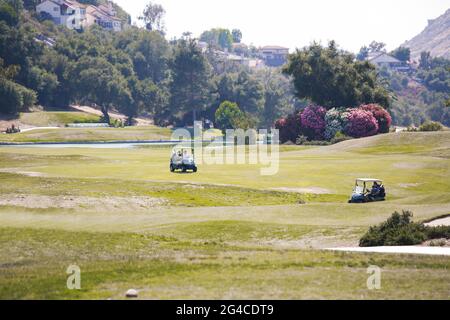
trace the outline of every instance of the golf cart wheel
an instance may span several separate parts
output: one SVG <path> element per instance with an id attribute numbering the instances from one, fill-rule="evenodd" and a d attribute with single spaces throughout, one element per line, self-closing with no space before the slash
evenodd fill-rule
<path id="1" fill-rule="evenodd" d="M 197 167 L 194 167 L 193 172 L 196 173 L 197 171 Z"/>
<path id="2" fill-rule="evenodd" d="M 170 165 L 170 172 L 174 172 L 175 170 L 174 166 L 172 165 Z"/>

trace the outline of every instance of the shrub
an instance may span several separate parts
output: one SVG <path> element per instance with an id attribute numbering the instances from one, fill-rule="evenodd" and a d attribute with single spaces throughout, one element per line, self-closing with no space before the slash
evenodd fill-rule
<path id="1" fill-rule="evenodd" d="M 215 114 L 215 118 L 217 127 L 222 130 L 231 129 L 248 129 L 248 122 L 246 121 L 246 117 L 245 113 L 240 110 L 237 104 L 229 101 L 223 101 L 220 105 Z"/>
<path id="2" fill-rule="evenodd" d="M 347 120 L 348 122 L 345 129 L 345 133 L 350 136 L 356 138 L 366 137 L 371 136 L 377 134 L 379 128 L 377 121 L 371 112 L 360 109 L 349 109 L 347 116 Z"/>
<path id="3" fill-rule="evenodd" d="M 427 121 L 419 127 L 419 131 L 426 132 L 437 131 L 441 131 L 443 128 L 442 124 L 438 122 L 431 121 Z"/>
<path id="4" fill-rule="evenodd" d="M 296 112 L 291 114 L 286 118 L 279 119 L 275 124 L 275 128 L 279 130 L 280 142 L 285 143 L 289 141 L 295 142 L 300 133 L 301 129 L 301 124 L 300 113 Z"/>
<path id="5" fill-rule="evenodd" d="M 450 226 L 427 227 L 420 223 L 415 223 L 411 221 L 413 214 L 409 211 L 403 211 L 400 215 L 397 211 L 386 221 L 377 226 L 372 226 L 369 230 L 360 240 L 359 244 L 361 247 L 382 246 L 411 245 L 420 244 L 427 240 L 447 238 L 445 239 L 450 239 Z"/>
<path id="6" fill-rule="evenodd" d="M 360 240 L 359 246 L 364 247 L 379 246 L 412 245 L 419 244 L 425 241 L 427 238 L 425 231 L 425 227 L 421 224 L 410 222 L 413 215 L 410 211 L 403 211 L 402 215 L 396 212 L 386 221 L 377 226 L 372 226 L 369 230 Z"/>
<path id="7" fill-rule="evenodd" d="M 324 137 L 326 140 L 330 140 L 334 138 L 338 132 L 343 132 L 347 124 L 347 116 L 346 112 L 343 112 L 342 109 L 333 108 L 328 111 L 325 116 L 325 122 L 326 126 L 325 130 Z"/>
<path id="8" fill-rule="evenodd" d="M 302 135 L 300 135 L 296 140 L 296 144 L 298 145 L 302 145 L 306 143 L 308 140 L 306 136 Z"/>
<path id="9" fill-rule="evenodd" d="M 0 113 L 15 114 L 36 104 L 37 96 L 35 92 L 23 86 L 6 79 L 0 78 Z"/>
<path id="10" fill-rule="evenodd" d="M 389 133 L 389 130 L 392 123 L 392 118 L 388 111 L 384 109 L 384 108 L 377 104 L 370 104 L 366 105 L 361 105 L 360 109 L 371 112 L 377 122 L 379 127 L 378 132 L 379 133 Z"/>
<path id="11" fill-rule="evenodd" d="M 334 144 L 348 140 L 352 139 L 352 138 L 346 135 L 341 132 L 337 132 L 335 136 L 329 141 L 333 144 Z"/>
<path id="12" fill-rule="evenodd" d="M 325 129 L 326 125 L 325 120 L 325 116 L 327 112 L 325 108 L 320 106 L 307 106 L 301 114 L 301 130 L 303 134 L 309 138 L 309 140 L 322 140 L 324 137 Z"/>

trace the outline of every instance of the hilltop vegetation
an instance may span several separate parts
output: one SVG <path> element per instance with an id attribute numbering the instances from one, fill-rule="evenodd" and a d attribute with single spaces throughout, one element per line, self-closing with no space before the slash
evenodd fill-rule
<path id="1" fill-rule="evenodd" d="M 110 32 L 96 26 L 78 33 L 56 25 L 49 21 L 38 21 L 33 13 L 33 6 L 26 6 L 30 11 L 23 9 L 19 0 L 1 0 L 3 13 L 0 17 L 0 32 L 1 86 L 2 102 L 0 112 L 16 114 L 35 104 L 44 106 L 61 108 L 74 104 L 97 105 L 103 111 L 104 121 L 108 122 L 108 111 L 114 109 L 128 116 L 130 120 L 140 114 L 146 114 L 155 118 L 156 123 L 163 125 L 173 124 L 182 125 L 192 123 L 194 107 L 198 118 L 208 118 L 212 120 L 220 103 L 226 100 L 231 100 L 239 104 L 240 109 L 256 123 L 269 125 L 286 110 L 291 111 L 296 104 L 289 81 L 276 70 L 255 71 L 242 66 L 216 60 L 214 56 L 202 53 L 195 40 L 187 36 L 170 42 L 165 39 L 161 30 L 148 30 L 130 26 L 121 32 Z M 56 45 L 47 45 L 37 39 L 53 39 Z"/>

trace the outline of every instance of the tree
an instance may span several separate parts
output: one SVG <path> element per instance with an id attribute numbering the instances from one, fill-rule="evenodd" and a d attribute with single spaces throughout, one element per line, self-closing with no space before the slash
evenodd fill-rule
<path id="1" fill-rule="evenodd" d="M 366 60 L 368 58 L 370 51 L 370 50 L 367 46 L 363 46 L 360 50 L 358 54 L 357 55 L 357 60 L 362 61 Z"/>
<path id="2" fill-rule="evenodd" d="M 136 73 L 139 79 L 142 80 L 149 78 L 155 83 L 159 83 L 167 77 L 169 58 L 169 47 L 167 42 L 161 34 L 157 32 L 150 32 L 142 30 L 130 29 L 118 35 L 117 44 L 121 50 L 128 54 L 132 61 Z"/>
<path id="3" fill-rule="evenodd" d="M 247 129 L 248 127 L 246 121 L 246 117 L 245 113 L 240 110 L 237 104 L 229 101 L 223 101 L 220 105 L 215 114 L 215 123 L 218 128 L 224 131 L 228 129 Z"/>
<path id="4" fill-rule="evenodd" d="M 408 62 L 410 59 L 411 52 L 409 48 L 405 47 L 399 47 L 390 54 L 402 62 Z"/>
<path id="5" fill-rule="evenodd" d="M 419 63 L 419 68 L 423 69 L 425 70 L 430 68 L 431 64 L 432 57 L 430 52 L 426 52 L 424 51 L 422 52 L 421 53 Z"/>
<path id="6" fill-rule="evenodd" d="M 10 5 L 10 4 L 3 1 L 0 1 L 0 21 L 4 21 L 10 26 L 16 26 L 19 21 L 19 16 L 17 12 L 15 11 L 14 7 Z"/>
<path id="7" fill-rule="evenodd" d="M 211 85 L 209 81 L 210 71 L 211 67 L 196 44 L 194 40 L 183 40 L 178 41 L 175 51 L 173 61 L 171 62 L 172 76 L 172 80 L 170 84 L 171 99 L 170 100 L 170 106 L 173 117 L 178 113 L 185 113 L 191 110 L 194 122 L 197 118 L 197 112 L 205 110 L 210 101 Z M 178 114 L 178 116 L 183 116 L 183 114 Z"/>
<path id="8" fill-rule="evenodd" d="M 384 52 L 386 51 L 385 46 L 386 48 L 386 44 L 382 42 L 372 41 L 369 45 L 369 51 L 372 52 Z"/>
<path id="9" fill-rule="evenodd" d="M 164 33 L 165 26 L 164 21 L 165 9 L 160 5 L 149 2 L 145 8 L 142 15 L 138 19 L 144 21 L 146 29 L 152 31 L 158 31 Z"/>
<path id="10" fill-rule="evenodd" d="M 385 107 L 389 107 L 389 96 L 387 90 L 379 83 L 377 73 L 375 67 L 368 62 L 355 61 L 353 55 L 343 51 L 338 50 L 334 42 L 330 42 L 329 47 L 322 47 L 320 44 L 314 43 L 309 47 L 298 51 L 294 54 L 290 55 L 288 63 L 284 68 L 284 73 L 293 77 L 294 86 L 296 91 L 296 96 L 300 99 L 308 99 L 317 104 L 325 106 L 329 109 L 333 107 L 348 106 L 355 106 L 367 103 L 378 103 Z"/>
<path id="11" fill-rule="evenodd" d="M 32 106 L 36 103 L 36 93 L 29 89 L 12 81 L 2 77 L 0 77 L 0 113 L 9 114 L 16 114 L 20 111 L 22 111 Z"/>
<path id="12" fill-rule="evenodd" d="M 215 48 L 226 49 L 230 50 L 232 48 L 233 38 L 232 34 L 231 33 L 228 29 L 218 28 L 213 28 L 213 29 L 206 31 L 203 32 L 200 36 L 199 40 L 207 43 L 211 46 Z"/>
<path id="13" fill-rule="evenodd" d="M 242 34 L 241 30 L 237 29 L 233 29 L 232 32 L 232 36 L 234 44 L 235 43 L 240 43 L 242 39 Z"/>
<path id="14" fill-rule="evenodd" d="M 236 88 L 236 102 L 246 113 L 258 116 L 264 107 L 264 89 L 262 85 L 256 78 L 245 71 L 241 71 L 237 77 Z"/>
<path id="15" fill-rule="evenodd" d="M 93 58 L 88 56 L 81 58 L 72 74 L 76 80 L 74 84 L 78 90 L 78 98 L 92 102 L 100 106 L 104 117 L 105 122 L 110 123 L 109 111 L 111 107 L 116 107 L 119 111 L 123 111 L 130 119 L 136 115 L 135 105 L 125 79 L 115 67 L 105 59 L 100 57 Z"/>
<path id="16" fill-rule="evenodd" d="M 262 70 L 259 74 L 264 90 L 264 105 L 261 117 L 261 124 L 267 128 L 271 127 L 275 121 L 277 119 L 292 112 L 294 108 L 294 103 L 293 88 L 290 80 L 279 71 L 274 69 L 269 69 L 265 70 Z"/>

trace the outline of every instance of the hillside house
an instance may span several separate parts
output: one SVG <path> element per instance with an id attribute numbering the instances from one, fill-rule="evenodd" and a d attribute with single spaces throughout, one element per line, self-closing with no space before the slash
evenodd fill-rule
<path id="1" fill-rule="evenodd" d="M 98 7 L 91 5 L 88 6 L 86 10 L 87 25 L 90 26 L 96 24 L 106 29 L 114 31 L 122 31 L 122 23 L 121 19 L 117 18 L 116 15 L 117 14 L 113 7 L 109 1 L 108 6 L 102 5 Z"/>
<path id="2" fill-rule="evenodd" d="M 36 6 L 36 10 L 39 15 L 50 17 L 55 24 L 64 25 L 70 29 L 80 30 L 86 27 L 96 24 L 106 29 L 116 31 L 122 30 L 122 21 L 116 17 L 116 13 L 111 2 L 98 6 L 88 5 L 82 4 L 74 0 L 45 0 Z"/>
<path id="3" fill-rule="evenodd" d="M 70 29 L 80 29 L 84 27 L 86 22 L 86 8 L 87 6 L 71 0 L 45 0 L 36 6 L 36 10 L 39 15 L 51 17 L 52 21 L 56 24 L 60 25 L 64 25 Z"/>
<path id="4" fill-rule="evenodd" d="M 367 59 L 370 62 L 381 68 L 383 67 L 400 72 L 407 72 L 411 70 L 410 66 L 406 63 L 401 61 L 394 57 L 386 53 L 382 52 L 376 52 L 371 54 L 370 54 Z"/>
<path id="5" fill-rule="evenodd" d="M 278 67 L 283 65 L 287 62 L 287 58 L 289 53 L 289 48 L 282 47 L 278 46 L 265 46 L 259 49 L 259 54 L 264 61 L 266 65 L 274 67 Z"/>

